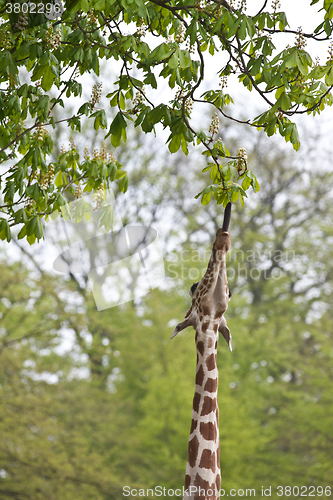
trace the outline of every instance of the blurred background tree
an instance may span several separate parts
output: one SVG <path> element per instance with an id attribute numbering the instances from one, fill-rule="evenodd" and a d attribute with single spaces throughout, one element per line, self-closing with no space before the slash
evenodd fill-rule
<path id="1" fill-rule="evenodd" d="M 125 484 L 135 488 L 147 488 L 161 485 L 167 488 L 182 488 L 191 418 L 195 363 L 193 331 L 187 330 L 172 341 L 168 340 L 174 324 L 181 319 L 189 303 L 188 288 L 200 278 L 206 266 L 211 240 L 223 217 L 210 204 L 204 211 L 192 201 L 191 192 L 195 193 L 205 182 L 200 157 L 192 156 L 191 169 L 180 157 L 166 158 L 156 145 L 133 133 L 131 147 L 120 151 L 120 159 L 139 157 L 128 193 L 133 203 L 129 204 L 118 194 L 117 201 L 124 222 L 139 222 L 157 228 L 165 249 L 166 278 L 163 286 L 140 300 L 98 312 L 85 280 L 77 281 L 74 275 L 60 277 L 49 271 L 42 251 L 32 253 L 19 241 L 15 259 L 3 250 L 1 267 L 0 336 L 0 495 L 2 499 L 120 499 Z M 245 131 L 243 139 L 260 180 L 265 182 L 266 190 L 249 200 L 246 212 L 234 206 L 230 228 L 233 247 L 228 260 L 229 283 L 233 295 L 226 315 L 233 338 L 234 351 L 230 354 L 222 338 L 219 345 L 221 462 L 224 488 L 256 488 L 258 495 L 262 485 L 328 486 L 331 480 L 332 448 L 331 412 L 333 404 L 332 381 L 332 206 L 333 178 L 329 171 L 330 159 L 324 152 L 320 159 L 321 181 L 312 167 L 313 144 L 310 137 L 301 159 L 285 151 L 278 142 L 268 149 L 258 133 L 256 137 Z M 233 141 L 233 129 L 226 125 L 224 132 Z"/>

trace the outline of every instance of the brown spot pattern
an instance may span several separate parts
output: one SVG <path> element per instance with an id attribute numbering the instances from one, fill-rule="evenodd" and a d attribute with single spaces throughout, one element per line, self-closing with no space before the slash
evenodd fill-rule
<path id="1" fill-rule="evenodd" d="M 205 322 L 202 324 L 202 332 L 205 333 L 209 325 L 209 321 Z"/>
<path id="2" fill-rule="evenodd" d="M 189 488 L 191 479 L 192 478 L 188 475 L 186 475 L 185 478 L 185 490 Z"/>
<path id="3" fill-rule="evenodd" d="M 217 474 L 216 479 L 216 487 L 219 492 L 221 485 L 221 478 L 220 474 Z"/>
<path id="4" fill-rule="evenodd" d="M 208 339 L 208 344 L 207 342 L 208 348 L 211 348 L 213 345 L 213 340 L 210 336 Z"/>
<path id="5" fill-rule="evenodd" d="M 211 412 L 216 410 L 217 402 L 216 398 L 214 398 L 214 399 L 207 396 L 205 396 L 202 408 L 201 415 L 202 416 L 208 415 Z"/>
<path id="6" fill-rule="evenodd" d="M 198 386 L 202 386 L 203 381 L 204 377 L 204 371 L 202 367 L 202 365 L 200 365 L 198 372 L 197 370 L 196 379 L 196 383 Z"/>
<path id="7" fill-rule="evenodd" d="M 199 446 L 199 442 L 196 436 L 195 436 L 189 441 L 188 452 L 188 460 L 191 467 L 194 467 L 195 464 L 197 459 L 198 452 Z"/>
<path id="8" fill-rule="evenodd" d="M 200 394 L 196 393 L 195 394 L 193 400 L 193 410 L 197 412 L 198 412 L 199 408 L 200 400 L 200 396 L 201 398 Z"/>
<path id="9" fill-rule="evenodd" d="M 197 473 L 195 477 L 194 483 L 194 487 L 195 485 L 198 489 L 199 487 L 204 490 L 206 490 L 205 491 L 209 489 L 209 482 L 205 480 Z"/>
<path id="10" fill-rule="evenodd" d="M 214 474 L 215 472 L 216 466 L 215 457 L 215 453 L 208 449 L 204 449 L 201 456 L 199 467 L 209 469 L 211 469 Z"/>
<path id="11" fill-rule="evenodd" d="M 215 357 L 215 353 L 213 353 L 209 355 L 206 360 L 206 364 L 208 371 L 209 371 L 213 370 L 216 366 Z"/>
<path id="12" fill-rule="evenodd" d="M 220 466 L 220 446 L 218 446 L 216 456 L 217 454 L 217 464 L 219 468 Z"/>
<path id="13" fill-rule="evenodd" d="M 217 390 L 217 379 L 215 379 L 209 378 L 206 383 L 204 389 L 205 391 L 210 392 L 216 392 Z"/>
<path id="14" fill-rule="evenodd" d="M 210 310 L 209 306 L 205 305 L 202 309 L 203 313 L 205 316 L 208 315 L 210 316 Z"/>
<path id="15" fill-rule="evenodd" d="M 216 341 L 215 346 L 215 351 L 217 349 L 218 341 Z"/>
<path id="16" fill-rule="evenodd" d="M 203 355 L 204 351 L 204 343 L 202 341 L 198 341 L 200 342 L 197 342 L 197 348 L 201 355 Z"/>
<path id="17" fill-rule="evenodd" d="M 192 419 L 191 427 L 190 432 L 191 435 L 192 433 L 195 429 L 196 429 L 198 421 L 197 423 L 197 420 Z"/>
<path id="18" fill-rule="evenodd" d="M 200 425 L 200 431 L 203 438 L 207 440 L 211 440 L 215 441 L 217 437 L 217 431 L 215 425 L 211 422 L 206 422 L 208 423 L 201 422 Z"/>

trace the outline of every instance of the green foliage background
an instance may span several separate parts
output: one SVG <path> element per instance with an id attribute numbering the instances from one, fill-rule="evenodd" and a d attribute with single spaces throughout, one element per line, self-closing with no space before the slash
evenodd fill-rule
<path id="1" fill-rule="evenodd" d="M 79 499 L 121 499 L 124 485 L 143 489 L 160 485 L 168 489 L 183 488 L 194 385 L 195 363 L 194 331 L 187 330 L 170 342 L 174 322 L 182 319 L 189 304 L 188 289 L 206 267 L 212 238 L 223 217 L 210 204 L 204 212 L 189 201 L 189 190 L 196 191 L 205 182 L 200 163 L 188 173 L 188 164 L 176 158 L 175 163 L 148 148 L 136 135 L 132 143 L 142 167 L 136 170 L 128 194 L 134 202 L 129 205 L 119 194 L 118 201 L 124 222 L 136 220 L 158 228 L 165 245 L 166 287 L 162 290 L 154 290 L 141 301 L 98 312 L 91 295 L 73 276 L 62 279 L 42 270 L 42 258 L 23 247 L 19 262 L 8 263 L 5 251 L 1 262 L 0 341 L 0 496 L 2 500 Z M 227 264 L 232 297 L 226 316 L 233 338 L 234 350 L 231 354 L 222 338 L 218 348 L 221 463 L 224 489 L 255 488 L 258 497 L 262 486 L 332 486 L 332 328 L 332 174 L 324 170 L 329 157 L 322 157 L 320 176 L 276 145 L 269 149 L 249 134 L 249 154 L 266 189 L 258 194 L 246 211 L 233 207 L 231 228 L 232 250 Z M 233 142 L 233 130 L 226 127 L 225 132 Z M 122 159 L 132 154 L 124 148 Z M 308 157 L 313 146 L 309 139 Z"/>

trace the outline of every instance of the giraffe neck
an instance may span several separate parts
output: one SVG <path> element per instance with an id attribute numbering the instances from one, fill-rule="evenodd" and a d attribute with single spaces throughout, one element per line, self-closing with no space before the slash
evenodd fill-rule
<path id="1" fill-rule="evenodd" d="M 190 433 L 188 451 L 188 458 L 185 481 L 185 492 L 184 500 L 216 500 L 220 498 L 219 493 L 221 484 L 219 438 L 217 393 L 218 381 L 218 372 L 216 362 L 218 335 L 218 323 L 213 321 L 207 321 L 201 325 L 197 325 L 196 336 L 197 361 L 196 372 L 195 393 L 193 401 L 192 422 Z"/>

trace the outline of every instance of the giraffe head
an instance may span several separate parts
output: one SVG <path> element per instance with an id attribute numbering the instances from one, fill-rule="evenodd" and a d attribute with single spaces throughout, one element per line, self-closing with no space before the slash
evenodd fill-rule
<path id="1" fill-rule="evenodd" d="M 231 335 L 223 315 L 227 308 L 231 296 L 228 287 L 226 272 L 226 255 L 230 247 L 230 240 L 228 232 L 219 229 L 216 234 L 216 239 L 213 245 L 212 253 L 206 273 L 200 281 L 193 284 L 189 292 L 192 299 L 192 304 L 185 317 L 184 321 L 177 325 L 171 337 L 172 338 L 185 328 L 191 325 L 196 330 L 200 327 L 200 323 L 206 322 L 212 319 L 227 342 L 231 351 Z"/>
<path id="2" fill-rule="evenodd" d="M 196 290 L 198 285 L 199 285 L 200 281 L 195 283 L 191 286 L 191 287 L 189 291 L 189 294 L 192 298 Z M 230 290 L 228 290 L 228 301 L 230 301 L 232 294 Z"/>

